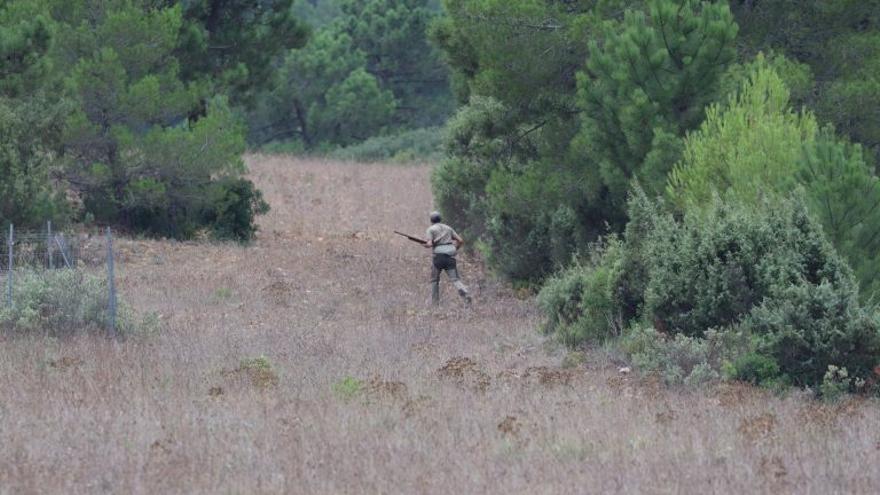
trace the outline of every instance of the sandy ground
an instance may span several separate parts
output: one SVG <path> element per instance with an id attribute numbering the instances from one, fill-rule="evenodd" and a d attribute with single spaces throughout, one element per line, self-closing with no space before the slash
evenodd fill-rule
<path id="1" fill-rule="evenodd" d="M 393 229 L 423 235 L 430 206 L 429 166 L 363 165 L 254 156 L 247 161 L 273 212 L 261 218 L 259 239 L 248 248 L 228 244 L 119 240 L 119 286 L 124 298 L 139 311 L 157 314 L 160 332 L 115 343 L 93 335 L 66 339 L 0 337 L 0 494 L 44 493 L 878 493 L 880 485 L 880 406 L 864 399 L 827 406 L 796 393 L 782 398 L 743 386 L 725 385 L 699 391 L 668 389 L 651 379 L 619 374 L 613 360 L 596 351 L 579 368 L 560 368 L 565 352 L 539 335 L 540 315 L 533 302 L 489 277 L 476 257 L 464 253 L 459 266 L 477 301 L 466 309 L 444 278 L 442 308 L 429 308 L 427 250 L 392 234 Z M 263 367 L 248 366 L 246 361 L 263 356 Z"/>

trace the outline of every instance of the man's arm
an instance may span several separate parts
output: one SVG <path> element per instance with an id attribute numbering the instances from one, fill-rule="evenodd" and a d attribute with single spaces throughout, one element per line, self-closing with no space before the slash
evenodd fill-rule
<path id="1" fill-rule="evenodd" d="M 433 246 L 433 237 L 432 233 L 430 229 L 429 228 L 426 232 L 426 239 L 427 239 L 424 245 L 424 247 L 428 248 L 432 248 Z"/>
<path id="2" fill-rule="evenodd" d="M 454 244 L 456 249 L 459 249 L 464 243 L 464 241 L 462 237 L 455 232 L 453 232 L 453 236 L 452 234 Z"/>

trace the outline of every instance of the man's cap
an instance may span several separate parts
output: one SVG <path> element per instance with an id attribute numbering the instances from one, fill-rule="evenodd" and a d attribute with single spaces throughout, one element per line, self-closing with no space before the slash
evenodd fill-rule
<path id="1" fill-rule="evenodd" d="M 433 211 L 430 215 L 430 221 L 433 223 L 437 223 L 441 222 L 442 218 L 440 213 L 437 211 Z"/>

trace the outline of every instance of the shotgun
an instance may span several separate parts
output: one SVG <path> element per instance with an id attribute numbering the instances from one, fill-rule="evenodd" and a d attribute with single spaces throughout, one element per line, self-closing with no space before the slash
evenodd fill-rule
<path id="1" fill-rule="evenodd" d="M 417 237 L 411 236 L 398 231 L 394 231 L 394 233 L 402 236 L 414 242 L 421 244 L 425 245 L 427 241 L 424 240 Z"/>

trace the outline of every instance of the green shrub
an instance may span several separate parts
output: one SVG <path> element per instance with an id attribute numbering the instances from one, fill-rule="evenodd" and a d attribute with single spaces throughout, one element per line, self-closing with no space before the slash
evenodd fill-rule
<path id="1" fill-rule="evenodd" d="M 782 293 L 790 286 L 805 281 L 810 284 L 830 283 L 844 291 L 851 290 L 852 273 L 823 235 L 821 226 L 810 217 L 803 202 L 799 200 L 766 201 L 755 207 L 723 202 L 716 198 L 704 211 L 690 210 L 680 222 L 670 216 L 658 217 L 647 243 L 645 261 L 649 280 L 645 293 L 645 314 L 663 330 L 699 337 L 706 328 L 721 328 L 737 323 L 765 300 L 788 297 Z"/>
<path id="2" fill-rule="evenodd" d="M 406 131 L 391 135 L 371 137 L 364 141 L 332 151 L 329 156 L 339 159 L 362 162 L 392 161 L 399 162 L 428 161 L 437 161 L 441 158 L 444 136 L 442 128 L 432 127 Z"/>
<path id="3" fill-rule="evenodd" d="M 53 270 L 47 271 L 21 270 L 14 273 L 14 305 L 0 307 L 0 329 L 17 334 L 40 334 L 52 336 L 63 336 L 86 332 L 108 330 L 108 286 L 105 278 L 73 270 Z M 123 335 L 150 330 L 153 324 L 149 319 L 138 320 L 131 309 L 122 302 L 118 302 L 116 330 Z"/>
<path id="4" fill-rule="evenodd" d="M 812 113 L 792 111 L 789 101 L 789 90 L 768 62 L 760 55 L 751 65 L 748 77 L 741 76 L 740 90 L 731 94 L 727 102 L 710 106 L 703 126 L 686 138 L 683 157 L 669 176 L 668 196 L 682 209 L 708 205 L 716 192 L 726 199 L 752 203 L 767 195 L 788 195 L 801 188 L 811 212 L 821 224 L 830 241 L 854 269 L 865 295 L 869 297 L 880 288 L 877 276 L 880 270 L 880 184 L 875 171 L 868 163 L 860 146 L 847 143 L 836 136 L 832 129 L 822 129 Z"/>
<path id="5" fill-rule="evenodd" d="M 802 283 L 790 286 L 774 297 L 766 300 L 746 317 L 739 328 L 753 336 L 757 342 L 757 351 L 772 358 L 778 364 L 780 372 L 791 379 L 794 384 L 815 386 L 821 383 L 829 366 L 846 367 L 851 377 L 864 379 L 872 375 L 872 370 L 880 361 L 880 322 L 877 315 L 860 307 L 855 282 L 851 278 L 835 286 L 827 282 L 819 284 Z"/>
<path id="6" fill-rule="evenodd" d="M 269 205 L 264 200 L 262 194 L 251 181 L 243 178 L 224 177 L 212 183 L 208 190 L 208 200 L 203 216 L 203 223 L 209 226 L 215 238 L 229 240 L 248 241 L 253 238 L 257 230 L 254 220 L 256 216 L 269 212 Z"/>
<path id="7" fill-rule="evenodd" d="M 729 365 L 726 375 L 730 378 L 758 385 L 768 383 L 780 377 L 780 367 L 773 358 L 754 352 L 750 352 L 741 356 Z"/>
<path id="8" fill-rule="evenodd" d="M 623 243 L 613 236 L 602 245 L 597 245 L 592 252 L 591 260 L 585 264 L 578 263 L 548 280 L 538 294 L 538 303 L 548 317 L 544 330 L 548 333 L 555 333 L 566 345 L 575 346 L 584 342 L 599 341 L 619 334 L 623 324 L 622 305 L 618 297 L 618 287 L 620 282 L 623 248 Z"/>
<path id="9" fill-rule="evenodd" d="M 630 356 L 636 368 L 643 373 L 658 373 L 667 384 L 681 384 L 689 386 L 698 386 L 722 378 L 721 372 L 725 363 L 737 358 L 747 348 L 746 339 L 741 333 L 713 330 L 707 330 L 702 338 L 678 334 L 671 336 L 663 334 L 650 327 L 638 326 L 627 331 L 622 340 L 621 347 Z"/>
<path id="10" fill-rule="evenodd" d="M 838 367 L 833 365 L 829 365 L 819 388 L 819 392 L 822 398 L 827 401 L 836 401 L 846 394 L 856 388 L 862 388 L 865 384 L 864 380 L 854 379 L 850 377 L 847 369 Z"/>
<path id="11" fill-rule="evenodd" d="M 880 360 L 880 322 L 875 312 L 860 305 L 857 284 L 851 270 L 828 242 L 819 223 L 809 214 L 804 200 L 797 197 L 783 200 L 768 198 L 753 206 L 721 201 L 717 196 L 705 210 L 689 209 L 680 220 L 664 212 L 662 206 L 637 190 L 629 202 L 631 221 L 621 241 L 613 238 L 595 250 L 589 264 L 575 266 L 551 279 L 538 299 L 549 320 L 545 328 L 570 345 L 614 334 L 610 329 L 631 326 L 654 328 L 628 332 L 623 347 L 640 370 L 659 372 L 669 383 L 698 383 L 716 378 L 722 370 L 727 377 L 768 385 L 819 386 L 829 366 L 845 367 L 853 379 L 866 380 Z M 615 325 L 609 326 L 601 316 L 614 315 Z"/>

